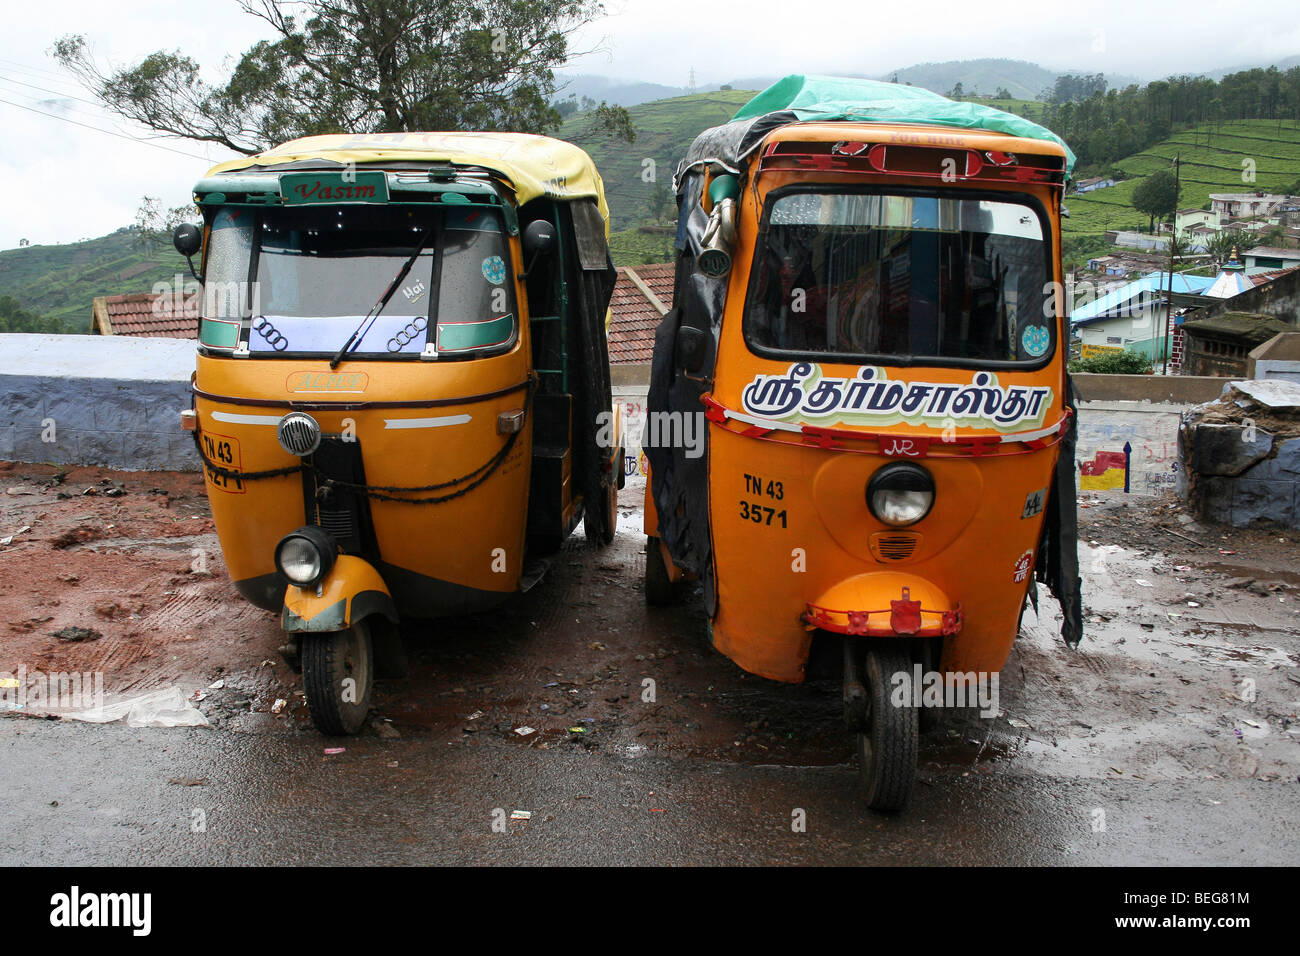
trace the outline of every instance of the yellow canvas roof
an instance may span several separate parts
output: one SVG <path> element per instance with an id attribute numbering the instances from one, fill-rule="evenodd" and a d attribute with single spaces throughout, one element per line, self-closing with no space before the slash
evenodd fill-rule
<path id="1" fill-rule="evenodd" d="M 312 159 L 323 159 L 341 163 L 381 163 L 387 161 L 449 162 L 487 167 L 505 176 L 513 184 L 519 205 L 541 196 L 562 200 L 594 198 L 603 217 L 609 223 L 602 180 L 589 156 L 575 144 L 532 134 L 484 132 L 409 132 L 401 133 L 319 135 L 292 140 L 261 153 L 224 162 L 209 169 L 208 176 L 255 167 L 266 167 Z"/>

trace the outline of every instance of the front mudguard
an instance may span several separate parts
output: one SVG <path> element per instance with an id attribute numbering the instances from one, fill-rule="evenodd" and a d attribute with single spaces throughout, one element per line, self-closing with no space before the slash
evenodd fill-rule
<path id="1" fill-rule="evenodd" d="M 340 555 L 324 580 L 317 587 L 303 588 L 291 584 L 286 589 L 281 618 L 282 629 L 291 633 L 319 633 L 346 630 L 353 622 L 378 613 L 395 625 L 399 622 L 396 606 L 387 587 L 379 573 L 364 559 L 351 555 Z"/>

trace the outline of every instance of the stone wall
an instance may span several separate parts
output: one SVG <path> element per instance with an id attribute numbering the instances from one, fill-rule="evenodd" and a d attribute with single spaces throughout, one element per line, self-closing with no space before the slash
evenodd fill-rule
<path id="1" fill-rule="evenodd" d="M 185 340 L 79 335 L 0 334 L 0 459 L 23 462 L 96 465 L 124 470 L 198 470 L 200 464 L 190 434 L 180 429 L 179 413 L 190 406 L 190 377 L 195 365 L 195 342 Z"/>
<path id="2" fill-rule="evenodd" d="M 1201 518 L 1240 527 L 1271 524 L 1300 529 L 1300 385 L 1282 381 L 1234 381 L 1219 401 L 1192 408 L 1182 416 L 1179 432 L 1180 476 L 1177 489 Z"/>

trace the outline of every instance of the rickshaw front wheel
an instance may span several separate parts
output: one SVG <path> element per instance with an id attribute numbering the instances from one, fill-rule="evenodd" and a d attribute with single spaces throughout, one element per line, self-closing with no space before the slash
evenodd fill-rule
<path id="1" fill-rule="evenodd" d="M 344 631 L 303 635 L 301 655 L 304 688 L 312 720 L 322 734 L 333 736 L 355 735 L 363 726 L 371 704 L 374 669 L 373 642 L 368 624 L 362 619 Z"/>
<path id="2" fill-rule="evenodd" d="M 892 689 L 891 676 L 897 673 L 911 674 L 913 660 L 906 647 L 870 649 L 866 652 L 865 671 L 870 706 L 866 731 L 857 734 L 860 785 L 864 799 L 873 810 L 898 811 L 907 804 L 913 788 L 916 773 L 919 727 L 918 706 L 896 706 L 890 700 Z"/>

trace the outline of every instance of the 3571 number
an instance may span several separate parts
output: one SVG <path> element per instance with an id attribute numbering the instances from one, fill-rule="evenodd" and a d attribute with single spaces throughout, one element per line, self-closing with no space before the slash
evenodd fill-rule
<path id="1" fill-rule="evenodd" d="M 763 505 L 742 500 L 740 504 L 740 514 L 743 519 L 760 525 L 772 526 L 778 521 L 781 528 L 787 528 L 787 510 L 778 510 Z"/>

